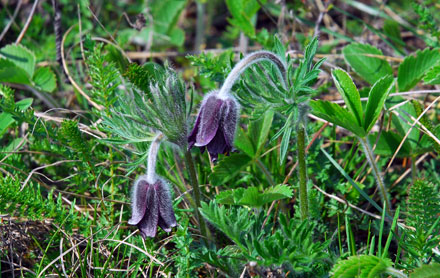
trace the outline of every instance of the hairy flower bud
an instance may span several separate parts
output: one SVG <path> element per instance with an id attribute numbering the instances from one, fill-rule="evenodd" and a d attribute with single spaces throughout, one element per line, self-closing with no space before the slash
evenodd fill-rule
<path id="1" fill-rule="evenodd" d="M 232 151 L 234 138 L 239 115 L 239 105 L 231 95 L 221 96 L 215 91 L 205 96 L 201 106 L 193 129 L 188 138 L 189 148 L 196 146 L 202 148 L 203 152 L 207 148 L 212 160 L 216 160 L 220 153 L 228 155 Z"/>
<path id="2" fill-rule="evenodd" d="M 167 182 L 158 176 L 153 183 L 151 182 L 146 175 L 142 175 L 136 180 L 132 194 L 132 217 L 127 223 L 131 225 L 137 225 L 143 238 L 148 237 L 155 237 L 158 225 L 166 232 L 170 232 L 172 227 L 177 225 L 176 220 L 172 206 L 172 201 Z"/>

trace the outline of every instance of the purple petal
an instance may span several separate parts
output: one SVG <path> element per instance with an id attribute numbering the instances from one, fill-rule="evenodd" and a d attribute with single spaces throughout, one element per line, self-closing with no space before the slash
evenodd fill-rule
<path id="1" fill-rule="evenodd" d="M 148 190 L 151 186 L 146 180 L 146 176 L 141 176 L 135 181 L 134 188 L 132 192 L 132 214 L 131 218 L 128 222 L 129 225 L 137 225 L 141 221 L 145 214 L 147 201 L 147 194 Z"/>
<path id="2" fill-rule="evenodd" d="M 198 128 L 198 133 L 197 133 L 195 146 L 201 147 L 202 146 L 206 146 L 213 139 L 216 134 L 219 127 L 220 119 L 220 112 L 223 102 L 223 101 L 215 96 L 215 94 L 208 95 L 206 100 L 202 103 L 202 107 L 200 113 L 200 122 Z"/>
<path id="3" fill-rule="evenodd" d="M 228 146 L 228 148 L 232 149 L 234 139 L 238 120 L 238 106 L 236 102 L 232 98 L 226 100 L 222 108 L 223 108 L 222 113 L 222 123 L 221 125 L 225 141 Z"/>
<path id="4" fill-rule="evenodd" d="M 161 182 L 157 185 L 157 192 L 159 199 L 159 225 L 164 231 L 169 232 L 171 231 L 170 227 L 174 227 L 177 225 L 175 215 L 173 210 L 171 196 L 168 185 L 164 180 L 160 179 L 157 181 Z"/>
<path id="5" fill-rule="evenodd" d="M 210 153 L 211 157 L 216 158 L 219 153 L 224 153 L 227 147 L 225 139 L 221 130 L 219 129 L 215 136 L 207 146 L 208 152 Z"/>
<path id="6" fill-rule="evenodd" d="M 154 190 L 154 185 L 148 187 L 147 194 L 147 205 L 145 215 L 144 217 L 137 225 L 143 238 L 148 237 L 155 237 L 157 230 L 158 221 L 159 217 L 159 198 L 155 189 Z"/>
<path id="7" fill-rule="evenodd" d="M 188 148 L 191 149 L 196 142 L 196 139 L 199 128 L 201 116 L 202 113 L 204 108 L 203 107 L 203 106 L 201 107 L 196 119 L 193 130 L 191 132 L 188 138 Z"/>

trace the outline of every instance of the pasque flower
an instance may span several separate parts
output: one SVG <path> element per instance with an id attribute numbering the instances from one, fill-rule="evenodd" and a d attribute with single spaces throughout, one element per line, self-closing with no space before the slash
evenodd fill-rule
<path id="1" fill-rule="evenodd" d="M 134 188 L 132 191 L 132 217 L 127 223 L 138 227 L 143 238 L 148 237 L 155 237 L 158 225 L 166 232 L 170 232 L 172 227 L 176 226 L 176 219 L 173 210 L 171 196 L 168 183 L 162 178 L 155 174 L 155 169 L 157 154 L 163 134 L 159 133 L 153 140 L 150 146 L 147 167 L 147 174 L 139 177 L 134 184 Z"/>
<path id="2" fill-rule="evenodd" d="M 216 160 L 219 154 L 228 154 L 232 151 L 235 132 L 239 115 L 239 105 L 233 97 L 229 95 L 223 96 L 219 95 L 218 91 L 215 91 L 205 96 L 201 106 L 193 129 L 188 138 L 189 148 L 196 146 L 202 148 L 203 152 L 207 148 L 212 160 Z"/>
<path id="3" fill-rule="evenodd" d="M 203 152 L 207 148 L 212 160 L 216 160 L 219 154 L 229 154 L 233 148 L 233 143 L 239 116 L 239 104 L 231 94 L 232 87 L 244 70 L 253 64 L 264 60 L 269 61 L 275 64 L 281 78 L 285 81 L 285 71 L 286 67 L 281 59 L 273 53 L 265 51 L 258 51 L 248 55 L 235 65 L 225 80 L 220 90 L 211 93 L 206 95 L 203 100 L 192 131 L 188 138 L 189 148 L 196 146 L 202 148 Z"/>
<path id="4" fill-rule="evenodd" d="M 158 176 L 154 182 L 148 181 L 147 175 L 141 175 L 134 184 L 132 203 L 132 217 L 127 223 L 131 225 L 137 225 L 143 238 L 148 237 L 155 237 L 157 230 L 157 226 L 160 226 L 165 232 L 170 232 L 172 227 L 176 227 L 176 220 L 172 206 L 171 196 L 169 191 L 167 182 Z"/>

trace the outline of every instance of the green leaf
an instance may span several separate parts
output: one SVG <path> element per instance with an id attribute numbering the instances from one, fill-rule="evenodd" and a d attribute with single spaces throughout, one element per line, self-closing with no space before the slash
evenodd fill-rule
<path id="1" fill-rule="evenodd" d="M 413 121 L 410 117 L 417 118 L 417 114 L 414 107 L 411 103 L 405 103 L 397 108 L 397 112 L 399 113 L 400 117 L 393 115 L 392 122 L 397 131 L 403 138 L 410 128 Z M 406 137 L 406 142 L 409 142 L 412 151 L 416 149 L 418 145 L 418 143 L 420 136 L 420 131 L 415 127 L 413 127 L 410 132 L 407 138 Z M 392 97 L 392 101 L 398 100 L 398 103 L 404 101 L 404 99 L 400 97 Z M 393 105 L 391 102 L 389 106 Z M 388 101 L 387 104 L 388 106 Z"/>
<path id="2" fill-rule="evenodd" d="M 15 103 L 16 106 L 22 111 L 26 110 L 28 108 L 32 105 L 33 101 L 33 99 L 31 98 L 26 98 L 24 99 L 23 99 Z"/>
<path id="3" fill-rule="evenodd" d="M 222 185 L 228 181 L 236 176 L 242 168 L 246 166 L 252 160 L 249 156 L 245 154 L 238 154 L 234 153 L 229 156 L 223 159 L 214 167 L 213 172 L 209 177 L 210 183 L 215 186 Z"/>
<path id="4" fill-rule="evenodd" d="M 407 56 L 404 60 L 400 65 L 398 71 L 398 80 L 399 91 L 407 91 L 414 87 L 422 78 L 427 71 L 432 67 L 436 65 L 440 60 L 440 53 L 438 49 L 424 49 L 426 50 L 416 52 L 416 56 Z"/>
<path id="5" fill-rule="evenodd" d="M 49 67 L 41 67 L 37 69 L 33 78 L 33 81 L 38 88 L 43 91 L 50 92 L 54 91 L 56 87 L 56 79 L 55 75 Z"/>
<path id="6" fill-rule="evenodd" d="M 359 93 L 356 87 L 348 73 L 341 69 L 336 69 L 332 71 L 332 76 L 336 86 L 338 90 L 342 96 L 348 109 L 357 121 L 357 126 L 363 126 L 363 115 L 362 106 Z"/>
<path id="7" fill-rule="evenodd" d="M 390 131 L 382 131 L 378 142 L 374 151 L 375 154 L 383 156 L 392 156 L 396 150 L 403 138 L 400 134 Z M 408 141 L 405 141 L 396 157 L 409 157 L 411 154 L 411 147 Z M 377 133 L 369 135 L 370 142 L 375 142 L 377 138 Z"/>
<path id="8" fill-rule="evenodd" d="M 248 135 L 244 130 L 242 127 L 239 127 L 236 134 L 234 142 L 234 146 L 245 153 L 251 157 L 255 157 L 255 150 L 252 142 Z"/>
<path id="9" fill-rule="evenodd" d="M 371 84 L 373 84 L 382 77 L 389 74 L 392 74 L 392 68 L 386 60 L 375 57 L 371 57 L 367 55 L 383 55 L 382 51 L 381 51 L 373 46 L 367 44 L 353 43 L 344 48 L 342 52 L 346 61 L 353 69 L 358 75 Z"/>
<path id="10" fill-rule="evenodd" d="M 274 201 L 293 197 L 293 192 L 292 188 L 286 185 L 276 185 L 267 189 L 261 193 L 257 187 L 240 188 L 231 190 L 227 190 L 222 192 L 216 196 L 216 201 L 221 204 L 238 205 L 243 205 L 258 208 L 266 204 L 270 203 Z"/>
<path id="11" fill-rule="evenodd" d="M 12 61 L 1 58 L 0 59 L 0 82 L 7 82 L 11 83 L 22 84 L 31 85 L 31 82 L 26 71 L 23 69 L 15 65 Z"/>
<path id="12" fill-rule="evenodd" d="M 368 99 L 366 107 L 364 123 L 364 128 L 366 131 L 368 133 L 374 125 L 380 115 L 381 111 L 383 108 L 386 99 L 392 88 L 394 83 L 394 79 L 392 75 L 388 75 L 377 81 L 370 90 Z"/>
<path id="13" fill-rule="evenodd" d="M 7 130 L 11 124 L 15 122 L 11 114 L 3 112 L 0 115 L 0 136 L 2 136 Z"/>
<path id="14" fill-rule="evenodd" d="M 1 56 L 14 63 L 18 67 L 24 70 L 29 78 L 32 78 L 34 73 L 35 67 L 35 61 L 36 59 L 34 54 L 29 50 L 22 45 L 18 45 L 10 44 L 0 49 L 0 56 Z"/>
<path id="15" fill-rule="evenodd" d="M 388 269 L 392 264 L 391 260 L 387 259 L 382 259 L 375 256 L 369 255 L 362 255 L 358 256 L 352 256 L 345 260 L 340 261 L 333 267 L 332 271 L 334 278 L 352 278 L 356 277 L 365 278 L 381 277 L 381 275 L 386 274 Z"/>
<path id="16" fill-rule="evenodd" d="M 273 110 L 268 110 L 263 116 L 256 120 L 251 122 L 249 126 L 249 138 L 253 141 L 255 149 L 255 153 L 256 153 L 261 150 L 261 149 L 266 141 L 271 127 L 274 114 Z"/>
<path id="17" fill-rule="evenodd" d="M 309 105 L 312 109 L 311 113 L 316 116 L 328 121 L 329 122 L 340 126 L 350 131 L 356 135 L 361 137 L 365 137 L 367 133 L 361 126 L 357 125 L 356 120 L 352 114 L 347 111 L 347 110 L 332 102 L 319 100 L 315 101 L 311 100 Z"/>
<path id="18" fill-rule="evenodd" d="M 413 273 L 411 273 L 410 278 L 440 278 L 440 264 L 433 264 L 431 265 L 423 265 L 422 267 L 415 269 Z"/>
<path id="19" fill-rule="evenodd" d="M 440 84 L 440 65 L 435 65 L 437 66 L 432 67 L 426 74 L 424 78 L 424 82 L 427 84 L 434 85 Z"/>
<path id="20" fill-rule="evenodd" d="M 228 9 L 232 16 L 229 20 L 231 24 L 237 27 L 242 31 L 249 37 L 255 37 L 255 28 L 253 23 L 252 18 L 257 12 L 260 8 L 260 3 L 264 3 L 267 1 L 247 0 L 226 0 L 226 4 Z"/>

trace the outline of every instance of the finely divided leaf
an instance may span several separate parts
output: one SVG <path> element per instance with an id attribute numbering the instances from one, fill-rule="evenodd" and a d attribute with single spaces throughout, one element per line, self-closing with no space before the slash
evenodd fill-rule
<path id="1" fill-rule="evenodd" d="M 363 126 L 362 121 L 363 117 L 362 104 L 361 106 L 360 96 L 358 91 L 350 76 L 344 70 L 340 69 L 336 69 L 332 71 L 333 79 L 338 90 L 342 96 L 348 109 L 357 121 L 357 126 Z"/>
<path id="2" fill-rule="evenodd" d="M 365 130 L 360 126 L 358 125 L 354 116 L 345 109 L 334 103 L 328 101 L 324 101 L 320 100 L 315 101 L 311 100 L 309 105 L 312 109 L 311 113 L 314 115 L 334 124 L 338 125 L 352 132 L 357 136 L 364 137 L 366 134 Z"/>
<path id="3" fill-rule="evenodd" d="M 383 56 L 383 52 L 373 46 L 367 44 L 353 43 L 344 48 L 342 52 L 346 61 L 353 69 L 358 75 L 371 84 L 373 84 L 378 80 L 384 76 L 392 73 L 392 68 L 386 60 L 376 57 L 372 57 L 370 56 L 378 55 Z"/>
<path id="4" fill-rule="evenodd" d="M 364 123 L 364 128 L 368 134 L 369 132 L 377 120 L 379 116 L 384 105 L 386 99 L 388 95 L 393 87 L 394 79 L 392 75 L 387 75 L 389 76 L 384 77 L 376 82 L 371 89 L 369 93 L 368 101 L 366 107 Z"/>
<path id="5" fill-rule="evenodd" d="M 407 91 L 414 87 L 422 78 L 427 71 L 434 66 L 440 62 L 440 53 L 438 49 L 424 49 L 426 50 L 416 52 L 416 56 L 407 56 L 399 67 L 398 72 L 398 83 L 399 91 Z"/>

